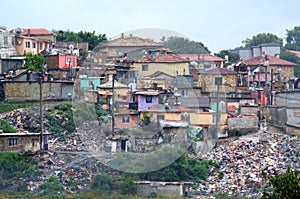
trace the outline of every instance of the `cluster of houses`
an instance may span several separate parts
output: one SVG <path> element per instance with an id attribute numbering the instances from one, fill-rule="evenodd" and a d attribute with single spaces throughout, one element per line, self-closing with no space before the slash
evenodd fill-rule
<path id="1" fill-rule="evenodd" d="M 280 47 L 274 46 L 263 46 L 237 51 L 244 60 L 224 68 L 227 60 L 210 54 L 175 54 L 170 50 L 164 48 L 162 43 L 151 40 L 130 35 L 126 36 L 122 33 L 119 38 L 108 41 L 97 47 L 83 60 L 83 52 L 88 50 L 88 43 L 64 42 L 56 42 L 56 33 L 40 28 L 19 28 L 8 31 L 5 27 L 0 27 L 0 79 L 0 97 L 7 101 L 40 100 L 38 75 L 31 71 L 22 68 L 26 54 L 30 52 L 34 54 L 40 53 L 44 55 L 46 61 L 42 84 L 42 100 L 75 100 L 98 104 L 102 108 L 113 115 L 112 130 L 112 138 L 118 130 L 134 128 L 148 124 L 156 124 L 160 129 L 198 127 L 203 131 L 202 139 L 206 139 L 205 133 L 213 129 L 218 138 L 258 130 L 260 122 L 263 117 L 272 122 L 278 111 L 282 111 L 283 105 L 278 103 L 278 96 L 297 93 L 298 81 L 294 77 L 294 68 L 296 64 L 279 58 Z M 299 111 L 297 105 L 286 110 L 286 116 L 279 126 L 285 128 L 292 125 L 297 131 L 300 120 L 295 119 L 290 122 L 289 114 Z M 293 114 L 293 117 L 299 117 L 299 114 Z"/>

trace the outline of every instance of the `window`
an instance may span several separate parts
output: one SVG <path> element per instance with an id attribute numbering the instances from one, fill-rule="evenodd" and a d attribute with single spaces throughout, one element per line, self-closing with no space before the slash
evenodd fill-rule
<path id="1" fill-rule="evenodd" d="M 34 43 L 36 42 L 32 43 L 32 47 L 35 48 L 36 48 L 36 43 Z"/>
<path id="2" fill-rule="evenodd" d="M 8 138 L 9 147 L 10 146 L 14 146 L 18 144 L 18 139 L 16 138 Z"/>
<path id="3" fill-rule="evenodd" d="M 8 45 L 8 36 L 4 36 L 4 45 Z"/>
<path id="4" fill-rule="evenodd" d="M 148 65 L 142 65 L 142 71 L 148 71 Z"/>
<path id="5" fill-rule="evenodd" d="M 40 50 L 43 50 L 43 43 L 40 43 Z"/>
<path id="6" fill-rule="evenodd" d="M 221 64 L 216 64 L 216 67 L 220 68 L 221 66 Z"/>
<path id="7" fill-rule="evenodd" d="M 67 64 L 71 64 L 72 60 L 72 58 L 66 58 L 66 62 Z"/>
<path id="8" fill-rule="evenodd" d="M 223 79 L 222 77 L 215 77 L 215 85 L 222 85 Z"/>
<path id="9" fill-rule="evenodd" d="M 182 96 L 184 97 L 188 97 L 188 90 L 182 90 Z"/>
<path id="10" fill-rule="evenodd" d="M 146 96 L 146 103 L 152 103 L 152 96 Z"/>
<path id="11" fill-rule="evenodd" d="M 123 115 L 122 118 L 122 122 L 123 124 L 127 124 L 130 123 L 130 119 L 129 115 Z"/>
<path id="12" fill-rule="evenodd" d="M 219 118 L 218 119 L 218 122 L 220 122 L 220 115 L 217 116 L 219 117 L 216 117 L 217 115 L 213 115 L 213 119 L 212 117 L 213 121 L 211 122 L 216 123 L 217 122 L 216 118 Z"/>
<path id="13" fill-rule="evenodd" d="M 25 41 L 25 46 L 26 48 L 30 48 L 30 42 L 28 40 L 26 43 Z"/>

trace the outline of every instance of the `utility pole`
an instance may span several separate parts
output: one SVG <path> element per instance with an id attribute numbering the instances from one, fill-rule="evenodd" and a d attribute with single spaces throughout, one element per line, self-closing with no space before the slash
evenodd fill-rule
<path id="1" fill-rule="evenodd" d="M 39 86 L 40 96 L 40 100 L 39 98 L 40 102 L 40 150 L 43 150 L 44 149 L 43 136 L 43 112 L 42 108 L 43 110 L 42 103 L 42 88 L 43 74 L 41 73 L 39 73 L 40 77 L 38 77 Z"/>
<path id="2" fill-rule="evenodd" d="M 216 114 L 216 137 L 214 138 L 218 139 L 219 131 L 219 118 L 220 120 L 219 113 L 219 93 L 220 85 L 222 85 L 223 78 L 221 77 L 215 77 L 215 85 L 217 85 L 217 99 Z"/>
<path id="3" fill-rule="evenodd" d="M 114 111 L 115 107 L 115 99 L 114 90 L 115 90 L 114 86 L 115 78 L 113 73 L 112 76 L 112 108 L 111 106 L 112 110 L 112 135 L 114 138 L 115 126 L 115 117 L 114 119 L 115 113 L 115 109 Z"/>

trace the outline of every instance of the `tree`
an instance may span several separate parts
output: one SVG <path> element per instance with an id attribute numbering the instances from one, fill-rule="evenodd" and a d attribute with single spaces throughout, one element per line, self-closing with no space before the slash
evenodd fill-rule
<path id="1" fill-rule="evenodd" d="M 109 175 L 106 173 L 100 173 L 100 174 L 93 177 L 90 185 L 90 189 L 95 190 L 101 191 L 109 193 L 113 190 L 113 178 Z"/>
<path id="2" fill-rule="evenodd" d="M 136 194 L 137 192 L 137 187 L 136 183 L 133 182 L 138 179 L 132 174 L 124 173 L 122 173 L 119 180 L 121 181 L 117 182 L 117 191 L 122 194 Z"/>
<path id="3" fill-rule="evenodd" d="M 287 31 L 287 35 L 285 49 L 294 50 L 298 50 L 299 52 L 300 48 L 300 26 L 296 26 L 291 30 L 285 30 Z"/>
<path id="4" fill-rule="evenodd" d="M 262 45 L 267 44 L 276 44 L 282 46 L 283 44 L 283 39 L 279 38 L 278 36 L 271 33 L 260 33 L 250 38 L 252 39 L 247 38 L 247 39 L 241 42 L 245 44 L 245 47 L 249 47 Z"/>
<path id="5" fill-rule="evenodd" d="M 281 51 L 280 56 L 280 58 L 294 63 L 297 64 L 294 68 L 294 75 L 295 77 L 299 77 L 300 75 L 300 58 L 299 58 L 295 55 L 291 53 L 283 51 Z"/>
<path id="6" fill-rule="evenodd" d="M 28 53 L 27 55 L 26 53 L 24 68 L 27 69 L 31 70 L 32 71 L 37 71 L 42 72 L 44 71 L 44 67 L 45 59 L 43 55 L 41 54 L 35 54 L 33 55 L 32 53 Z"/>
<path id="7" fill-rule="evenodd" d="M 164 41 L 164 47 L 167 48 L 171 49 L 174 53 L 183 54 L 205 54 L 210 53 L 210 52 L 207 47 L 205 47 L 203 43 L 199 42 L 191 41 L 185 38 L 172 36 L 168 38 L 166 39 L 168 40 Z"/>
<path id="8" fill-rule="evenodd" d="M 92 32 L 80 31 L 77 33 L 69 30 L 65 31 L 54 31 L 56 30 L 52 31 L 55 32 L 57 36 L 56 39 L 59 42 L 88 42 L 89 46 L 89 50 L 93 50 L 96 46 L 101 44 L 107 41 L 107 39 L 106 34 L 102 34 L 96 35 L 95 31 Z"/>
<path id="9" fill-rule="evenodd" d="M 62 184 L 60 184 L 56 177 L 51 176 L 48 180 L 38 187 L 40 188 L 38 189 L 41 194 L 41 195 L 45 196 L 50 195 L 58 195 L 64 193 L 64 188 Z"/>
<path id="10" fill-rule="evenodd" d="M 239 54 L 230 52 L 229 50 L 222 50 L 218 53 L 215 53 L 214 55 L 225 59 L 225 56 L 228 56 L 228 63 L 225 63 L 225 66 L 223 67 L 227 67 L 229 65 L 237 62 L 241 60 L 240 59 Z"/>
<path id="11" fill-rule="evenodd" d="M 280 174 L 278 173 L 274 170 L 274 175 L 269 175 L 268 177 L 266 173 L 263 173 L 264 178 L 268 180 L 268 184 L 273 188 L 273 192 L 271 193 L 264 191 L 263 194 L 262 198 L 264 199 L 287 198 L 300 198 L 300 175 L 299 171 L 292 171 L 290 167 L 289 167 L 285 173 Z"/>

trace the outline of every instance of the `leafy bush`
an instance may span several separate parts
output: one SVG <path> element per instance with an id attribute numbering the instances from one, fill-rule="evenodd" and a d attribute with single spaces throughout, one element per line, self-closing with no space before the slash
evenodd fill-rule
<path id="1" fill-rule="evenodd" d="M 0 129 L 2 129 L 4 133 L 16 133 L 16 129 L 12 126 L 10 125 L 9 121 L 2 119 L 0 121 Z"/>
<path id="2" fill-rule="evenodd" d="M 41 195 L 45 196 L 50 195 L 59 195 L 64 193 L 64 189 L 63 185 L 59 183 L 59 182 L 56 177 L 51 176 L 48 180 L 41 185 L 39 187 L 38 191 L 39 191 Z"/>
<path id="3" fill-rule="evenodd" d="M 4 152 L 0 154 L 0 190 L 8 187 L 12 185 L 12 180 L 22 178 L 35 177 L 41 175 L 42 172 L 38 169 L 38 166 L 36 161 L 30 157 L 25 155 L 26 154 L 21 154 L 10 152 Z M 19 186 L 23 186 L 20 183 Z"/>
<path id="4" fill-rule="evenodd" d="M 268 192 L 264 191 L 263 194 L 262 198 L 264 199 L 279 198 L 300 198 L 300 172 L 298 171 L 292 171 L 290 167 L 289 167 L 285 173 L 280 174 L 278 173 L 274 170 L 274 175 L 268 177 L 266 173 L 263 173 L 264 178 L 268 180 L 269 180 L 268 186 L 269 185 L 273 190 L 273 192 Z"/>

